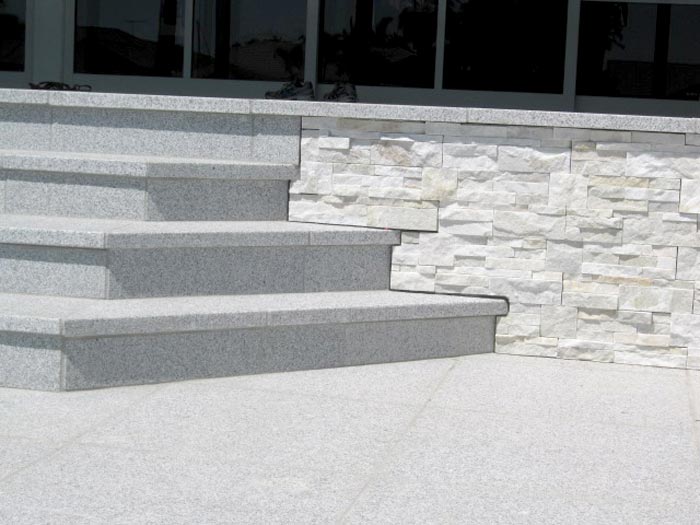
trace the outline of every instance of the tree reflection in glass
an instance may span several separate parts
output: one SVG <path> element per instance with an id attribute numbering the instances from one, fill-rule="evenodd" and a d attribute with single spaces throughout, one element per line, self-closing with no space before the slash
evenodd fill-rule
<path id="1" fill-rule="evenodd" d="M 183 75 L 184 0 L 76 0 L 75 52 L 74 71 L 80 73 L 174 77 Z"/>
<path id="2" fill-rule="evenodd" d="M 321 5 L 321 26 L 319 48 L 319 82 L 349 81 L 358 85 L 423 87 L 429 88 L 434 86 L 435 48 L 437 21 L 437 0 L 324 0 Z"/>
<path id="3" fill-rule="evenodd" d="M 23 71 L 25 59 L 25 26 L 26 0 L 0 0 L 0 71 Z"/>
<path id="4" fill-rule="evenodd" d="M 210 78 L 282 81 L 303 78 L 306 31 L 306 0 L 196 0 L 195 5 L 193 44 L 193 77 Z"/>
<path id="5" fill-rule="evenodd" d="M 568 0 L 448 0 L 447 11 L 444 75 L 444 87 L 448 89 L 550 93 L 563 93 L 563 87 Z"/>

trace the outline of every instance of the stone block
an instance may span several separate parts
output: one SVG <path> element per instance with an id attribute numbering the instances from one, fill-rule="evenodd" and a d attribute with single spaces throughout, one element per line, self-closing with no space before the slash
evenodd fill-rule
<path id="1" fill-rule="evenodd" d="M 494 294 L 503 295 L 513 302 L 517 302 L 536 305 L 560 304 L 561 300 L 562 283 L 559 281 L 539 281 L 527 279 L 516 279 L 492 278 L 490 281 L 490 288 Z"/>
<path id="2" fill-rule="evenodd" d="M 547 270 L 562 272 L 568 274 L 580 274 L 583 256 L 582 244 L 577 243 L 557 242 L 548 240 L 547 245 L 546 266 Z"/>
<path id="3" fill-rule="evenodd" d="M 557 357 L 564 359 L 571 359 L 602 362 L 613 362 L 615 353 L 616 346 L 602 342 L 589 341 L 574 339 L 559 339 Z"/>
<path id="4" fill-rule="evenodd" d="M 695 180 L 683 179 L 681 189 L 679 211 L 683 213 L 700 213 L 700 180 Z"/>
<path id="5" fill-rule="evenodd" d="M 451 169 L 423 168 L 421 185 L 422 189 L 420 198 L 426 200 L 442 200 L 447 198 L 456 192 L 458 185 L 458 181 L 457 174 Z"/>
<path id="6" fill-rule="evenodd" d="M 406 271 L 402 271 L 400 272 L 391 272 L 391 282 L 390 286 L 392 290 L 397 290 L 423 292 L 435 292 L 435 274 Z"/>
<path id="7" fill-rule="evenodd" d="M 0 332 L 0 387 L 21 388 L 55 391 L 61 389 L 61 341 L 59 337 L 51 336 L 5 332 Z"/>
<path id="8" fill-rule="evenodd" d="M 378 141 L 374 142 L 371 147 L 371 163 L 374 164 L 395 166 L 440 167 L 442 160 L 442 146 L 440 137 L 423 135 L 409 136 L 383 137 Z"/>
<path id="9" fill-rule="evenodd" d="M 478 172 L 487 171 L 497 171 L 498 146 L 494 145 L 489 145 L 470 143 L 455 143 L 445 142 L 443 146 L 443 154 L 442 165 L 446 168 L 452 168 L 464 171 L 474 171 Z"/>
<path id="10" fill-rule="evenodd" d="M 452 267 L 455 263 L 455 252 L 462 247 L 456 240 L 454 236 L 443 233 L 436 234 L 421 234 L 419 246 L 419 264 L 424 265 L 445 266 Z"/>
<path id="11" fill-rule="evenodd" d="M 401 207 L 379 206 L 370 206 L 367 211 L 367 225 L 373 227 L 377 227 L 407 230 L 432 231 L 437 231 L 438 216 L 438 212 L 437 208 L 415 208 Z"/>
<path id="12" fill-rule="evenodd" d="M 700 348 L 700 314 L 681 313 L 683 314 L 672 314 L 670 331 L 671 339 L 671 343 L 676 346 L 685 347 Z"/>
<path id="13" fill-rule="evenodd" d="M 677 279 L 693 281 L 700 281 L 700 249 L 696 248 L 682 247 L 678 247 L 677 266 Z"/>
<path id="14" fill-rule="evenodd" d="M 566 306 L 573 306 L 583 308 L 607 310 L 616 310 L 618 307 L 618 295 L 572 292 L 564 292 L 561 299 L 561 303 Z"/>
<path id="15" fill-rule="evenodd" d="M 6 195 L 5 212 L 15 214 L 60 216 L 73 217 L 89 217 L 107 219 L 118 219 L 141 220 L 145 218 L 146 180 L 116 177 L 60 174 L 46 174 L 26 172 L 12 172 L 6 186 Z M 0 188 L 4 185 L 0 180 Z"/>
<path id="16" fill-rule="evenodd" d="M 7 293 L 51 295 L 77 297 L 106 298 L 105 282 L 106 251 L 70 248 L 58 248 L 35 246 L 23 246 L 7 244 L 0 244 L 0 292 Z"/>
<path id="17" fill-rule="evenodd" d="M 542 306 L 540 333 L 543 337 L 575 338 L 577 327 L 577 315 L 578 309 L 574 307 L 551 305 Z"/>
<path id="18" fill-rule="evenodd" d="M 294 163 L 298 158 L 298 129 L 294 130 L 286 123 L 279 129 L 263 120 L 259 121 L 260 131 L 274 133 L 263 142 L 263 136 L 256 136 L 256 154 L 252 155 L 254 142 L 253 119 L 250 115 L 237 115 L 159 111 L 143 111 L 123 109 L 71 108 L 53 108 L 52 149 L 72 152 L 181 157 L 272 162 L 279 158 Z"/>
<path id="19" fill-rule="evenodd" d="M 498 149 L 498 168 L 505 171 L 550 173 L 555 172 L 568 171 L 570 167 L 571 156 L 569 150 L 558 149 L 532 148 L 508 146 L 500 146 Z"/>
<path id="20" fill-rule="evenodd" d="M 639 217 L 632 216 L 624 218 L 623 233 L 624 242 L 630 244 L 643 244 L 667 246 L 683 246 L 700 247 L 700 235 L 697 229 L 697 220 L 685 222 L 674 222 L 666 221 L 659 217 Z"/>
<path id="21" fill-rule="evenodd" d="M 560 172 L 560 173 L 550 173 L 548 206 L 553 207 L 565 208 L 570 209 L 586 208 L 586 204 L 588 195 L 588 183 L 586 178 L 578 175 Z"/>
<path id="22" fill-rule="evenodd" d="M 236 181 L 193 179 L 151 179 L 148 183 L 147 218 L 153 221 L 196 221 L 200 220 L 219 221 L 239 220 L 244 221 L 275 220 L 285 220 L 287 216 L 288 186 L 287 181 Z"/>
<path id="23" fill-rule="evenodd" d="M 498 211 L 494 216 L 494 233 L 497 235 L 520 237 L 529 236 L 541 236 L 549 239 L 556 238 L 563 238 L 566 224 L 566 218 L 562 216 L 556 216 L 527 212 Z"/>
<path id="24" fill-rule="evenodd" d="M 663 152 L 651 152 L 649 153 L 630 153 L 627 159 L 625 174 L 628 176 L 639 177 L 662 178 L 693 179 L 700 178 L 700 155 L 684 155 L 675 153 Z"/>
<path id="25" fill-rule="evenodd" d="M 620 286 L 620 309 L 626 310 L 667 313 L 688 313 L 692 312 L 693 302 L 693 290 L 674 288 L 644 287 L 625 286 Z"/>

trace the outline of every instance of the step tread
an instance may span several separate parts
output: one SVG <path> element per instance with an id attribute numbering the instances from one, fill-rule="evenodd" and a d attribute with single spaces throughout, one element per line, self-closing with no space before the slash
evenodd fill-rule
<path id="1" fill-rule="evenodd" d="M 351 323 L 505 315 L 508 310 L 507 302 L 501 298 L 467 297 L 382 290 L 377 291 L 329 292 L 294 294 L 249 295 L 113 300 L 112 301 L 12 294 L 0 294 L 0 331 L 64 336 L 72 338 L 165 333 L 337 323 Z"/>
<path id="2" fill-rule="evenodd" d="M 133 177 L 176 178 L 205 178 L 243 180 L 295 180 L 299 178 L 299 169 L 297 165 L 290 164 L 232 161 L 223 160 L 156 156 L 143 156 L 32 150 L 0 150 L 0 169 L 52 173 L 102 175 Z"/>
<path id="3" fill-rule="evenodd" d="M 11 244 L 98 249 L 121 249 L 187 247 L 283 246 L 328 245 L 395 245 L 400 243 L 400 233 L 396 231 L 356 227 L 282 221 L 178 221 L 158 222 L 100 219 L 0 214 L 0 244 Z"/>

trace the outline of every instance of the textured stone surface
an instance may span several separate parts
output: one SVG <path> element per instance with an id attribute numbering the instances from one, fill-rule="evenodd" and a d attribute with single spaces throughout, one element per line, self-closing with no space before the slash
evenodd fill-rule
<path id="1" fill-rule="evenodd" d="M 154 221 L 193 221 L 197 220 L 220 221 L 283 220 L 287 218 L 288 186 L 286 181 L 232 181 L 189 179 L 153 179 L 148 182 L 147 203 L 147 219 Z"/>
<path id="2" fill-rule="evenodd" d="M 130 180 L 125 178 L 109 177 L 91 178 L 83 175 L 43 174 L 24 172 L 12 172 L 7 183 L 7 198 L 6 213 L 17 214 L 62 216 L 141 220 L 145 218 L 145 206 L 146 182 L 142 180 Z"/>
<path id="3" fill-rule="evenodd" d="M 700 152 L 693 144 L 697 122 L 692 119 L 481 109 L 470 109 L 467 123 L 426 122 L 423 131 L 414 122 L 392 138 L 402 148 L 392 155 L 367 155 L 367 151 L 393 151 L 383 141 L 390 121 L 375 120 L 359 125 L 342 124 L 341 119 L 312 119 L 302 133 L 302 180 L 294 186 L 290 214 L 295 220 L 381 226 L 417 232 L 403 239 L 392 259 L 391 285 L 394 289 L 457 294 L 501 295 L 510 299 L 511 313 L 498 323 L 497 352 L 685 368 L 696 361 L 693 346 L 671 342 L 671 315 L 692 314 L 697 302 L 700 196 Z M 414 154 L 425 144 L 442 143 L 442 157 Z M 434 208 L 437 213 L 437 230 L 426 214 Z M 324 144 L 342 149 L 321 149 Z"/>
<path id="4" fill-rule="evenodd" d="M 106 298 L 106 252 L 97 250 L 37 247 L 6 244 L 0 244 L 0 291 L 4 293 L 15 293 L 57 295 L 76 297 Z"/>
<path id="5" fill-rule="evenodd" d="M 0 332 L 0 386 L 7 387 L 27 388 L 39 390 L 59 390 L 61 385 L 62 344 L 60 338 L 44 335 L 22 334 L 7 332 Z"/>
<path id="6" fill-rule="evenodd" d="M 20 525 L 83 525 L 97 522 L 202 523 L 445 523 L 569 523 L 573 525 L 614 522 L 692 524 L 698 512 L 697 461 L 689 402 L 699 374 L 670 370 L 645 370 L 630 366 L 529 359 L 502 355 L 477 355 L 462 358 L 265 375 L 59 394 L 0 390 L 4 432 L 0 437 L 0 459 L 3 465 L 0 521 Z"/>

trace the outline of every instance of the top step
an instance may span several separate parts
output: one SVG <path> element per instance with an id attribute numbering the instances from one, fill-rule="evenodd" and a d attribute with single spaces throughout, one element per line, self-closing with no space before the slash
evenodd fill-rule
<path id="1" fill-rule="evenodd" d="M 37 94 L 14 92 L 0 96 L 0 144 L 7 149 L 175 157 L 298 164 L 301 127 L 301 116 L 251 114 L 247 101 L 244 113 L 235 103 L 219 102 L 221 112 L 203 112 L 213 102 L 185 97 L 173 97 L 177 103 L 159 107 L 151 105 L 132 105 L 126 104 L 108 107 L 98 103 L 106 97 L 73 97 L 74 93 L 60 97 L 80 101 L 79 105 L 63 105 L 51 103 L 46 93 Z M 135 97 L 123 96 L 126 101 Z"/>

